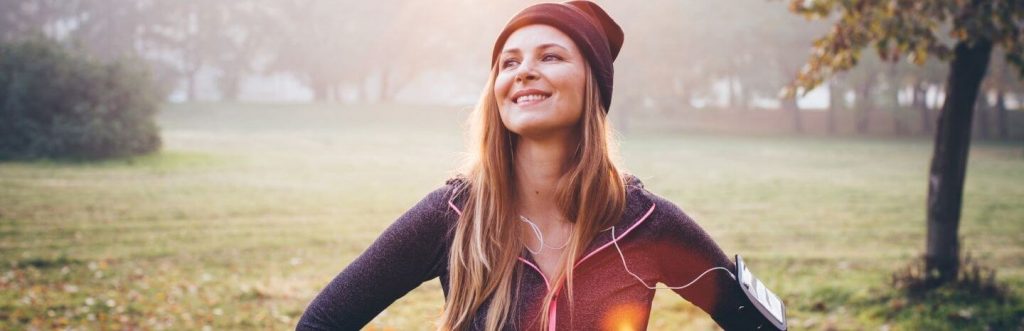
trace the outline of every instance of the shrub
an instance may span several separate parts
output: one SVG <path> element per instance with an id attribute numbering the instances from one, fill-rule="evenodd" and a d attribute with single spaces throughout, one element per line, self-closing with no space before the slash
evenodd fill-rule
<path id="1" fill-rule="evenodd" d="M 40 38 L 23 41 L 0 43 L 0 159 L 51 158 L 94 159 L 143 154 L 159 149 L 161 142 L 154 118 L 159 102 L 159 94 L 143 65 L 129 60 L 100 63 L 80 54 L 72 53 L 56 42 Z"/>
<path id="2" fill-rule="evenodd" d="M 906 266 L 892 274 L 891 281 L 894 288 L 905 291 L 909 295 L 914 297 L 921 296 L 929 291 L 934 290 L 941 285 L 966 292 L 980 295 L 997 300 L 1003 300 L 1009 296 L 1010 288 L 1003 284 L 998 282 L 996 278 L 996 270 L 992 267 L 986 266 L 976 259 L 972 257 L 970 253 L 962 253 L 959 257 L 959 267 L 956 279 L 948 284 L 937 284 L 937 275 L 928 275 L 924 256 L 915 259 Z"/>

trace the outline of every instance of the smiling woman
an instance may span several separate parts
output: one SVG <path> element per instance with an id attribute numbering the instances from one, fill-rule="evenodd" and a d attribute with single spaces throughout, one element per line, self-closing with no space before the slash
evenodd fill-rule
<path id="1" fill-rule="evenodd" d="M 568 35 L 548 25 L 531 25 L 517 30 L 507 40 L 498 62 L 499 70 L 495 79 L 494 94 L 499 106 L 502 121 L 509 130 L 518 134 L 560 140 L 572 143 L 580 134 L 574 130 L 583 110 L 583 95 L 587 74 L 586 61 Z"/>
<path id="2" fill-rule="evenodd" d="M 510 20 L 494 44 L 489 79 L 470 122 L 473 126 L 471 156 L 463 174 L 435 190 L 388 228 L 367 251 L 341 272 L 310 304 L 296 328 L 302 330 L 354 330 L 362 327 L 387 306 L 425 281 L 439 278 L 447 301 L 438 326 L 440 330 L 642 330 L 647 328 L 655 288 L 646 284 L 693 284 L 671 289 L 710 314 L 718 324 L 729 330 L 753 330 L 764 323 L 728 271 L 737 268 L 698 224 L 670 202 L 646 190 L 636 177 L 620 173 L 612 158 L 614 145 L 607 117 L 611 102 L 615 59 L 624 41 L 622 30 L 602 8 L 587 0 L 529 6 Z"/>

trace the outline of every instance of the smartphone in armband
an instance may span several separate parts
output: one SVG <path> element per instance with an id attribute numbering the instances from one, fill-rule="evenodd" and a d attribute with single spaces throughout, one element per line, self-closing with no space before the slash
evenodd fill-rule
<path id="1" fill-rule="evenodd" d="M 740 287 L 755 308 L 763 318 L 769 322 L 761 324 L 756 328 L 759 330 L 776 330 L 783 331 L 787 330 L 787 326 L 784 303 L 758 279 L 753 275 L 740 256 L 735 256 L 737 266 L 736 279 Z"/>

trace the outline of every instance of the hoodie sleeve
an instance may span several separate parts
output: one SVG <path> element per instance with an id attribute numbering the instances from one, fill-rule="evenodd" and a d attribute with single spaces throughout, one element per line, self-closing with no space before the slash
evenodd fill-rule
<path id="1" fill-rule="evenodd" d="M 431 193 L 400 217 L 381 234 L 372 245 L 334 278 L 310 303 L 296 326 L 296 330 L 358 330 L 396 300 L 426 281 L 438 277 L 447 263 L 447 241 L 450 225 L 447 202 L 452 186 L 448 185 Z"/>
<path id="2" fill-rule="evenodd" d="M 673 291 L 708 313 L 723 330 L 756 330 L 758 325 L 768 322 L 753 307 L 731 274 L 736 274 L 736 267 L 734 263 L 699 225 L 676 205 L 660 197 L 655 197 L 659 212 L 658 219 L 659 235 L 656 239 L 657 261 L 661 282 L 671 287 L 679 287 L 696 280 L 691 286 Z M 714 269 L 697 280 L 703 272 L 716 267 L 722 267 L 729 270 Z"/>

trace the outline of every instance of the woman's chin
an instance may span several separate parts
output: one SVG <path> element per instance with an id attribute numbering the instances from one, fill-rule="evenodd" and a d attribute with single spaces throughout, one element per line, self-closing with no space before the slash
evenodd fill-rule
<path id="1" fill-rule="evenodd" d="M 553 119 L 534 118 L 527 120 L 517 121 L 506 126 L 514 133 L 522 137 L 529 139 L 544 139 L 547 137 L 560 136 L 564 133 L 572 130 L 572 123 L 562 123 Z"/>
<path id="2" fill-rule="evenodd" d="M 541 113 L 552 112 L 553 110 L 550 103 L 545 100 L 524 104 L 510 104 L 508 107 L 509 111 L 516 113 L 521 113 L 532 114 Z"/>

